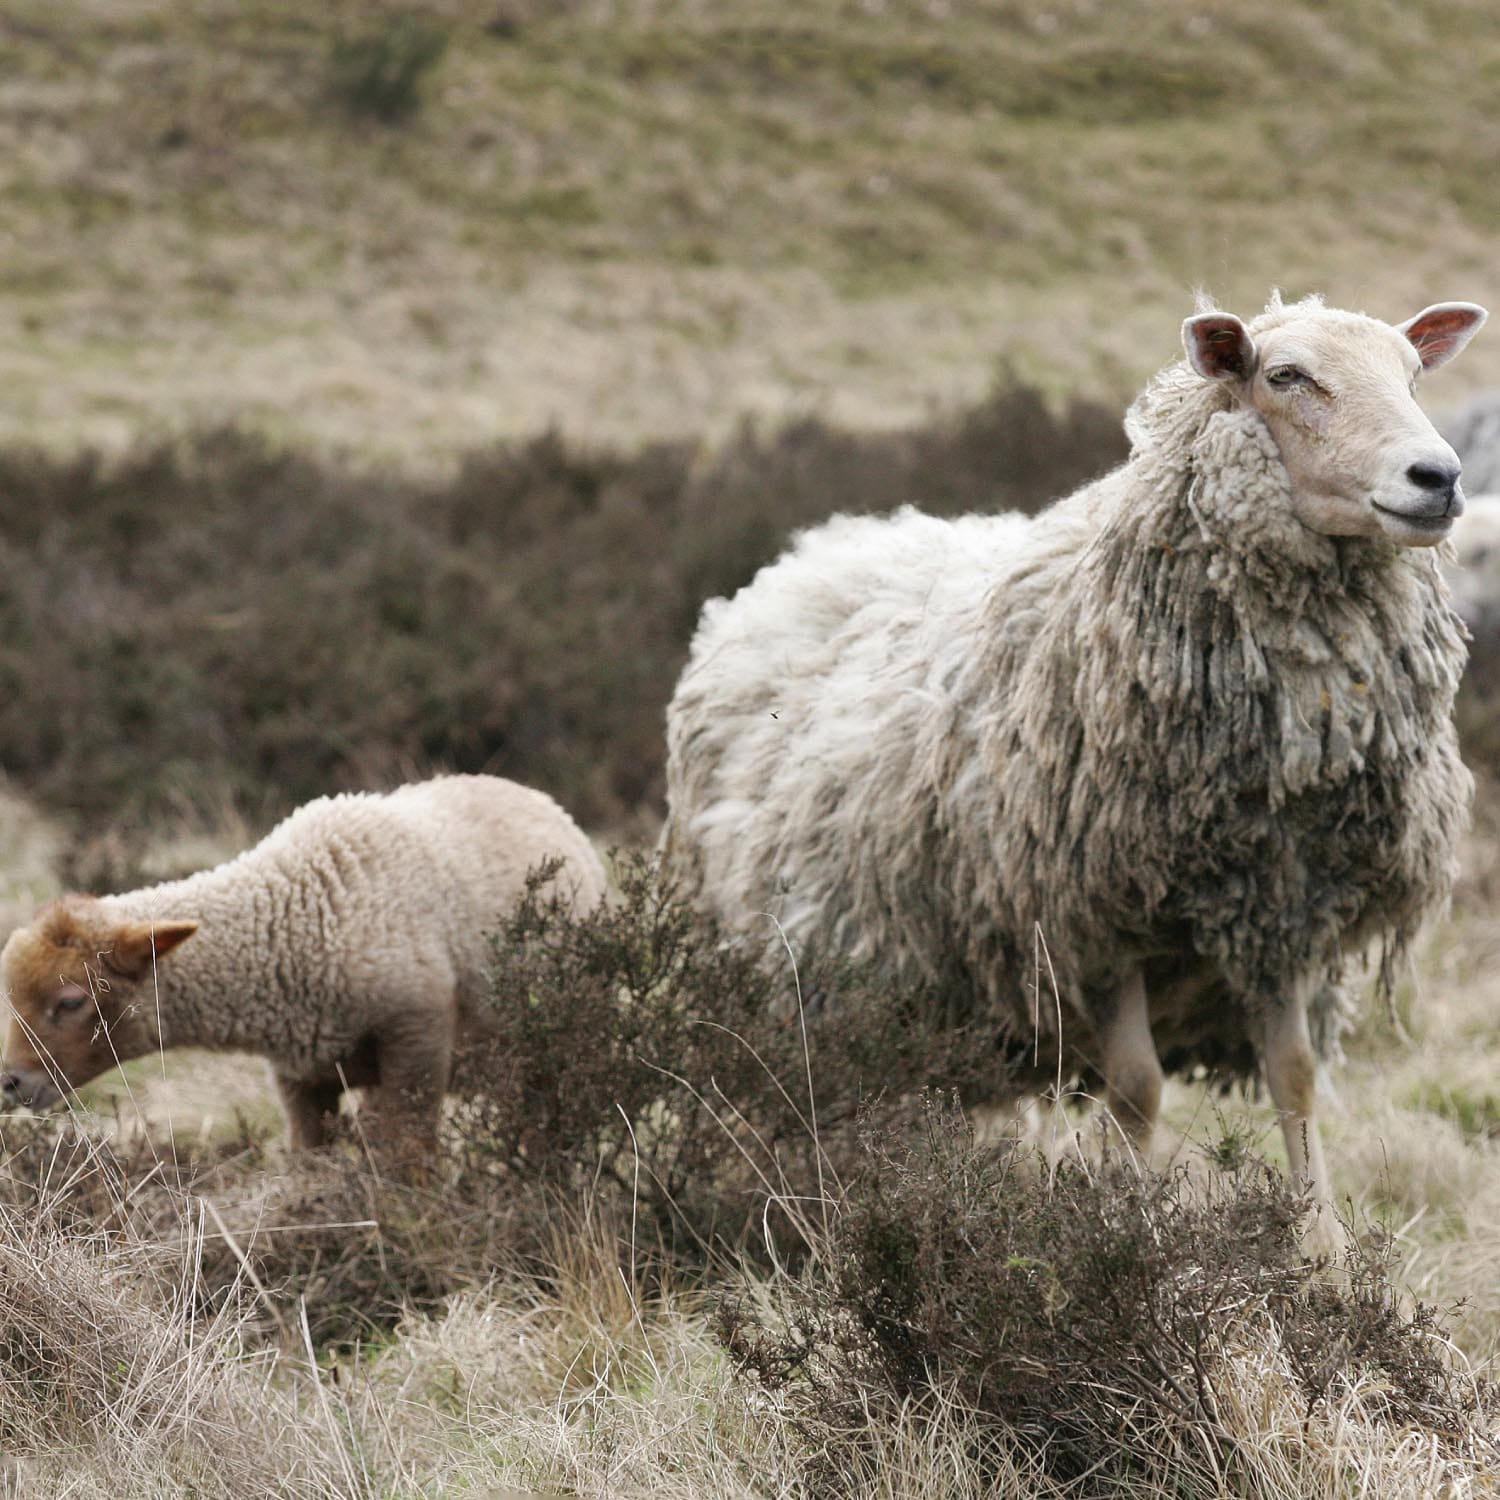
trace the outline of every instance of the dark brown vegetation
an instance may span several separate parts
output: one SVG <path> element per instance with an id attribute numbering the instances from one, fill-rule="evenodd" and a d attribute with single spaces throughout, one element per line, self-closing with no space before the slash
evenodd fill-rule
<path id="1" fill-rule="evenodd" d="M 472 455 L 447 481 L 342 471 L 229 429 L 142 449 L 116 462 L 11 450 L 0 460 L 0 769 L 56 812 L 128 826 L 150 816 L 219 805 L 227 794 L 257 823 L 328 790 L 393 780 L 434 767 L 493 771 L 551 790 L 588 826 L 622 825 L 660 800 L 663 710 L 703 599 L 736 588 L 781 548 L 788 532 L 837 510 L 872 511 L 912 501 L 942 511 L 1038 506 L 1123 456 L 1119 415 L 1085 403 L 1054 413 L 1027 387 L 1007 384 L 979 408 L 914 431 L 858 436 L 810 420 L 768 436 L 748 428 L 711 456 L 688 445 L 654 445 L 632 453 L 576 448 L 553 436 Z M 131 877 L 116 858 L 72 872 L 82 884 Z"/>
<path id="2" fill-rule="evenodd" d="M 1345 1275 L 1325 1277 L 1300 1256 L 1297 1238 L 1304 1210 L 1276 1172 L 1248 1159 L 1194 1187 L 1185 1169 L 1161 1177 L 1107 1154 L 1101 1166 L 1071 1159 L 1047 1174 L 1025 1150 L 976 1151 L 961 1111 L 928 1095 L 916 1132 L 870 1138 L 812 1274 L 780 1284 L 772 1313 L 730 1301 L 720 1311 L 721 1336 L 747 1373 L 791 1401 L 831 1476 L 877 1424 L 948 1401 L 993 1423 L 1001 1452 L 1017 1441 L 1057 1480 L 1092 1478 L 1093 1492 L 1156 1472 L 1196 1473 L 1213 1493 L 1237 1492 L 1236 1436 L 1220 1409 L 1222 1375 L 1258 1345 L 1281 1350 L 1308 1412 L 1364 1385 L 1371 1414 L 1398 1429 L 1422 1428 L 1459 1450 L 1500 1456 L 1485 1433 L 1500 1392 L 1455 1372 L 1442 1345 L 1440 1320 L 1432 1308 L 1403 1309 L 1380 1251 L 1351 1250 Z"/>
<path id="3" fill-rule="evenodd" d="M 898 1118 L 910 1098 L 934 1078 L 977 1098 L 992 1087 L 999 1063 L 982 1029 L 941 1025 L 932 996 L 894 990 L 871 970 L 831 962 L 765 967 L 694 914 L 650 860 L 628 856 L 616 862 L 621 897 L 615 908 L 575 921 L 553 897 L 524 900 L 496 945 L 491 1035 L 459 1067 L 459 1084 L 474 1102 L 459 1116 L 459 1158 L 468 1181 L 502 1167 L 514 1179 L 565 1192 L 581 1182 L 628 1210 L 641 1232 L 675 1256 L 800 1259 L 826 1224 L 822 1208 L 857 1152 L 858 1122 Z"/>

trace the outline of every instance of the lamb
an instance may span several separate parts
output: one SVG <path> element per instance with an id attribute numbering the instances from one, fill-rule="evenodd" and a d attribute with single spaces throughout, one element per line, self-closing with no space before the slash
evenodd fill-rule
<path id="1" fill-rule="evenodd" d="M 1132 452 L 1123 466 L 1037 515 L 838 517 L 806 532 L 734 597 L 707 603 L 668 713 L 667 867 L 710 913 L 748 940 L 835 951 L 935 989 L 944 1006 L 994 1023 L 1011 1092 L 1038 1092 L 1062 1075 L 1098 1086 L 1136 1147 L 1149 1146 L 1165 1073 L 1264 1078 L 1281 1118 L 1291 1167 L 1337 1239 L 1315 1113 L 1316 1067 L 1341 1030 L 1345 963 L 1376 947 L 1384 977 L 1449 890 L 1473 784 L 1458 755 L 1451 711 L 1465 651 L 1433 551 L 1463 509 L 1458 460 L 1416 405 L 1416 376 L 1453 358 L 1487 316 L 1471 303 L 1438 303 L 1397 327 L 1309 299 L 1285 305 L 1278 296 L 1252 323 L 1206 306 L 1182 325 L 1187 358 L 1153 379 L 1126 416 Z"/>
<path id="2" fill-rule="evenodd" d="M 323 1145 L 344 1088 L 373 1088 L 366 1137 L 413 1162 L 431 1154 L 452 1056 L 484 996 L 489 937 L 524 890 L 529 869 L 556 860 L 550 883 L 582 911 L 601 901 L 605 875 L 590 843 L 563 809 L 543 793 L 491 776 L 445 776 L 384 794 L 349 794 L 316 800 L 293 813 L 256 846 L 217 868 L 124 895 L 63 897 L 13 933 L 0 953 L 0 975 L 13 1012 L 1 1089 L 8 1103 L 44 1108 L 84 1082 L 130 1058 L 182 1045 L 258 1053 L 269 1059 L 296 1149 Z"/>

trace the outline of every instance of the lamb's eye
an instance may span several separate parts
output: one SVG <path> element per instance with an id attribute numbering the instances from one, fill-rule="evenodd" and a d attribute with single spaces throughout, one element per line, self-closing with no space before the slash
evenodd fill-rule
<path id="1" fill-rule="evenodd" d="M 54 1015 L 76 1011 L 82 1007 L 89 998 L 88 993 L 83 987 L 69 984 L 59 990 L 54 998 L 53 1011 Z"/>
<path id="2" fill-rule="evenodd" d="M 1267 383 L 1279 390 L 1310 382 L 1306 374 L 1294 365 L 1285 365 L 1272 368 L 1266 374 Z"/>

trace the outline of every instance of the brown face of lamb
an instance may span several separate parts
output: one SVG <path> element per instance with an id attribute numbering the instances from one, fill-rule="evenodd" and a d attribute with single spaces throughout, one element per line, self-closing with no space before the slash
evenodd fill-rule
<path id="1" fill-rule="evenodd" d="M 70 896 L 45 908 L 31 924 L 14 932 L 0 954 L 0 978 L 12 1010 L 0 1088 L 4 1104 L 42 1109 L 56 1103 L 65 1093 L 126 1060 L 158 1047 L 153 990 L 153 953 L 158 960 L 195 932 L 195 922 L 121 923 L 108 919 L 94 900 Z"/>
<path id="2" fill-rule="evenodd" d="M 1417 377 L 1456 356 L 1483 323 L 1487 312 L 1473 303 L 1438 303 L 1396 327 L 1360 315 L 1319 308 L 1295 314 L 1253 336 L 1237 317 L 1216 311 L 1186 319 L 1182 334 L 1190 362 L 1203 377 L 1228 383 L 1237 404 L 1253 406 L 1267 424 L 1290 476 L 1295 514 L 1309 528 L 1330 536 L 1384 536 L 1405 546 L 1431 546 L 1445 539 L 1464 507 L 1458 458 L 1416 404 Z"/>

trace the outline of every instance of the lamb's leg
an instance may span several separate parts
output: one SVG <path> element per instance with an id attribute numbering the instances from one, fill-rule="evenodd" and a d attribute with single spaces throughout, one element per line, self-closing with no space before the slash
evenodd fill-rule
<path id="1" fill-rule="evenodd" d="M 1117 988 L 1112 1015 L 1102 1031 L 1102 1071 L 1106 1082 L 1109 1107 L 1134 1149 L 1144 1157 L 1149 1151 L 1163 1088 L 1163 1073 L 1151 1033 L 1148 1004 L 1143 974 L 1137 969 Z"/>
<path id="2" fill-rule="evenodd" d="M 1312 1195 L 1314 1215 L 1307 1236 L 1308 1249 L 1327 1254 L 1339 1249 L 1342 1239 L 1316 1117 L 1317 1062 L 1309 1031 L 1305 986 L 1295 986 L 1282 1003 L 1271 1007 L 1265 1017 L 1262 1056 L 1269 1090 L 1280 1117 L 1292 1181 Z"/>
<path id="3" fill-rule="evenodd" d="M 453 1008 L 446 1007 L 421 1010 L 406 1021 L 381 1030 L 376 1039 L 380 1084 L 367 1095 L 369 1107 L 365 1114 L 365 1136 L 384 1166 L 414 1180 L 426 1177 L 435 1159 L 441 1106 L 450 1075 L 454 1040 Z"/>
<path id="4" fill-rule="evenodd" d="M 330 1135 L 330 1122 L 337 1115 L 341 1090 L 337 1083 L 310 1082 L 275 1072 L 273 1076 L 288 1120 L 290 1144 L 294 1150 L 315 1149 L 326 1144 Z"/>

